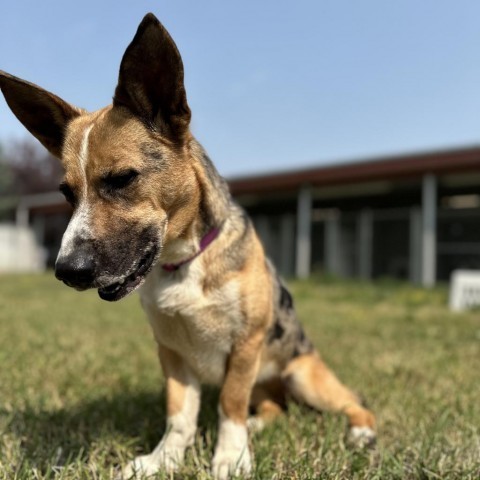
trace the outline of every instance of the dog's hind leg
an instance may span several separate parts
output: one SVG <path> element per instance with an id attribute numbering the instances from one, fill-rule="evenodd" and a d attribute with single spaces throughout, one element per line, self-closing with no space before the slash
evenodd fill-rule
<path id="1" fill-rule="evenodd" d="M 162 439 L 152 453 L 138 457 L 128 464 L 123 473 L 124 479 L 154 475 L 162 470 L 170 473 L 177 470 L 183 462 L 186 448 L 192 445 L 197 427 L 197 417 L 200 405 L 200 386 L 199 382 L 191 370 L 178 354 L 163 346 L 158 346 L 160 360 L 166 381 L 167 399 L 167 415 L 166 430 Z"/>
<path id="2" fill-rule="evenodd" d="M 287 391 L 293 398 L 318 410 L 325 410 L 335 412 L 344 413 L 348 418 L 350 430 L 349 435 L 349 442 L 359 446 L 364 446 L 373 443 L 375 439 L 375 419 L 373 414 L 363 406 L 356 395 L 340 382 L 333 372 L 326 366 L 317 353 L 313 353 L 299 356 L 289 362 L 282 374 Z"/>
<path id="3" fill-rule="evenodd" d="M 255 414 L 248 419 L 247 424 L 250 431 L 255 432 L 261 431 L 265 426 L 273 421 L 285 411 L 285 388 L 280 378 L 276 378 L 269 381 L 255 385 L 250 400 L 250 406 Z"/>

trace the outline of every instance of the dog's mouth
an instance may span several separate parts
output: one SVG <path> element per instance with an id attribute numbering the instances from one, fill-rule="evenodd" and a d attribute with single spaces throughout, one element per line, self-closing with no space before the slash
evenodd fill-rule
<path id="1" fill-rule="evenodd" d="M 157 256 L 158 250 L 157 246 L 153 245 L 143 256 L 138 263 L 134 266 L 133 271 L 122 278 L 104 287 L 98 288 L 98 293 L 101 299 L 108 301 L 116 301 L 122 299 L 140 286 L 144 281 L 146 276 L 150 271 Z"/>

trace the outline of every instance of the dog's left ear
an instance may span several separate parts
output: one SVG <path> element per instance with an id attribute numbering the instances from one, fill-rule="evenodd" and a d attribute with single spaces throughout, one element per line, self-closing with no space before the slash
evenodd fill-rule
<path id="1" fill-rule="evenodd" d="M 113 102 L 114 106 L 122 106 L 127 108 L 151 128 L 176 141 L 180 140 L 188 130 L 191 114 L 186 97 L 183 65 L 179 51 L 169 34 L 154 15 L 149 13 L 144 18 L 138 28 L 136 35 L 127 49 L 121 62 L 118 84 L 116 88 Z"/>

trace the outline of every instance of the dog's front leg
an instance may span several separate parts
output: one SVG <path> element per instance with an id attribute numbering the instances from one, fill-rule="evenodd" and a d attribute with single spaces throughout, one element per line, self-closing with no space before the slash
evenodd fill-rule
<path id="1" fill-rule="evenodd" d="M 252 388 L 257 374 L 260 356 L 260 351 L 263 335 L 256 335 L 238 345 L 234 346 L 227 363 L 227 369 L 224 382 L 220 393 L 218 438 L 212 465 L 212 472 L 215 479 L 220 480 L 226 480 L 230 475 L 249 474 L 252 468 L 251 458 L 248 446 L 247 422 L 248 407 Z"/>
<path id="2" fill-rule="evenodd" d="M 167 405 L 167 415 L 166 430 L 162 439 L 151 454 L 138 457 L 129 463 L 124 473 L 124 478 L 139 477 L 153 475 L 160 470 L 171 472 L 177 470 L 183 461 L 186 448 L 193 444 L 197 425 L 197 419 L 200 403 L 200 385 L 198 380 L 191 370 L 178 354 L 164 347 L 159 345 L 159 355 L 166 382 Z"/>

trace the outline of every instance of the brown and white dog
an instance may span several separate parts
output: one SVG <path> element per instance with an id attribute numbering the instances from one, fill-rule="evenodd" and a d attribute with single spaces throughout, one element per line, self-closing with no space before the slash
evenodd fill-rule
<path id="1" fill-rule="evenodd" d="M 233 474 L 252 472 L 252 461 L 248 446 L 247 425 L 257 429 L 283 411 L 287 395 L 314 408 L 342 412 L 348 416 L 351 438 L 362 443 L 374 440 L 374 417 L 326 366 L 303 332 L 295 314 L 291 296 L 267 258 L 248 216 L 231 198 L 226 184 L 188 128 L 191 116 L 184 87 L 182 59 L 172 39 L 153 14 L 147 14 L 121 61 L 119 79 L 112 104 L 91 114 L 32 84 L 0 71 L 0 86 L 10 108 L 27 129 L 54 155 L 61 159 L 66 173 L 60 188 L 74 208 L 56 263 L 56 277 L 77 290 L 96 288 L 102 300 L 117 301 L 137 289 L 154 333 L 167 388 L 167 427 L 163 437 L 152 453 L 134 459 L 124 470 L 124 477 L 175 470 L 181 465 L 186 448 L 193 443 L 200 404 L 200 384 L 220 385 L 218 440 L 211 469 L 215 478 L 224 480 Z M 257 414 L 247 421 L 250 406 Z"/>

